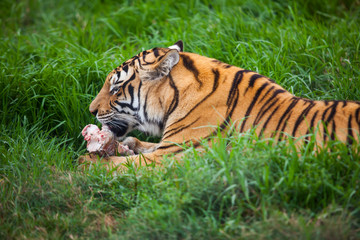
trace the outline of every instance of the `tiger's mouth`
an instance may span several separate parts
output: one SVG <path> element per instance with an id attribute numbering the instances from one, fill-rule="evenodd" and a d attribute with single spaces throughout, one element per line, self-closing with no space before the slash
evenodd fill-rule
<path id="1" fill-rule="evenodd" d="M 127 122 L 118 120 L 114 120 L 110 121 L 105 124 L 104 125 L 108 126 L 110 130 L 114 133 L 117 138 L 121 138 L 125 136 L 127 134 L 129 126 Z"/>

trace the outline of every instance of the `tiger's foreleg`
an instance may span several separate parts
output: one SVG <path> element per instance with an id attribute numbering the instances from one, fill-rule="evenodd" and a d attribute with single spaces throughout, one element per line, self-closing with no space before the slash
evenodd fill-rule
<path id="1" fill-rule="evenodd" d="M 127 137 L 124 141 L 120 143 L 120 144 L 128 146 L 130 150 L 133 150 L 135 154 L 144 153 L 150 153 L 155 151 L 159 144 L 157 143 L 152 143 L 138 140 L 137 138 L 133 137 Z"/>

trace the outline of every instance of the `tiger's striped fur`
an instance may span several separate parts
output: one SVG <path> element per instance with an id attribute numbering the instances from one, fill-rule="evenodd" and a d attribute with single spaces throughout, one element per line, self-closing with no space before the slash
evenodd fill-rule
<path id="1" fill-rule="evenodd" d="M 211 136 L 214 132 L 213 126 L 220 126 L 223 130 L 230 121 L 235 122 L 240 132 L 244 132 L 255 126 L 257 134 L 266 137 L 273 137 L 279 140 L 283 139 L 284 133 L 297 137 L 309 134 L 318 124 L 322 123 L 316 138 L 322 142 L 335 138 L 349 144 L 357 142 L 360 129 L 360 103 L 353 101 L 315 101 L 294 96 L 270 79 L 257 73 L 237 67 L 209 58 L 192 53 L 182 52 L 182 42 L 180 41 L 168 48 L 155 48 L 142 52 L 120 65 L 107 76 L 105 83 L 101 90 L 90 106 L 90 110 L 98 119 L 101 123 L 109 126 L 119 139 L 124 138 L 128 132 L 134 129 L 138 129 L 144 132 L 162 137 L 160 143 L 152 143 L 142 142 L 134 138 L 126 138 L 123 143 L 127 145 L 137 154 L 142 153 L 147 161 L 159 163 L 163 155 L 167 154 L 178 153 L 181 149 L 178 144 L 193 142 L 196 147 L 198 140 Z M 126 161 L 125 157 L 112 156 L 107 161 L 117 166 Z M 129 157 L 138 164 L 139 155 Z"/>

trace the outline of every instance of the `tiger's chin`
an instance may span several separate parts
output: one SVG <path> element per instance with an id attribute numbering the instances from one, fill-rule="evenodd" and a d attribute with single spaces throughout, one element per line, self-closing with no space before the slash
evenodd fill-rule
<path id="1" fill-rule="evenodd" d="M 103 124 L 103 125 L 107 126 L 110 130 L 115 136 L 117 140 L 121 140 L 125 138 L 128 132 L 130 131 L 129 126 L 126 122 L 118 121 L 114 122 L 110 122 Z"/>

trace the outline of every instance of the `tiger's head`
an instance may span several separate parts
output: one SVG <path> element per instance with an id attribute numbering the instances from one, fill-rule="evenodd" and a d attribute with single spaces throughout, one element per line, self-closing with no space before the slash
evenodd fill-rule
<path id="1" fill-rule="evenodd" d="M 102 88 L 90 105 L 89 110 L 102 124 L 108 126 L 118 139 L 122 139 L 132 130 L 137 129 L 152 134 L 157 135 L 161 134 L 166 113 L 162 111 L 161 100 L 154 101 L 154 98 L 159 97 L 159 88 L 179 61 L 180 56 L 179 53 L 183 51 L 183 44 L 181 40 L 167 48 L 155 48 L 142 52 L 123 63 L 118 67 L 109 73 Z"/>

